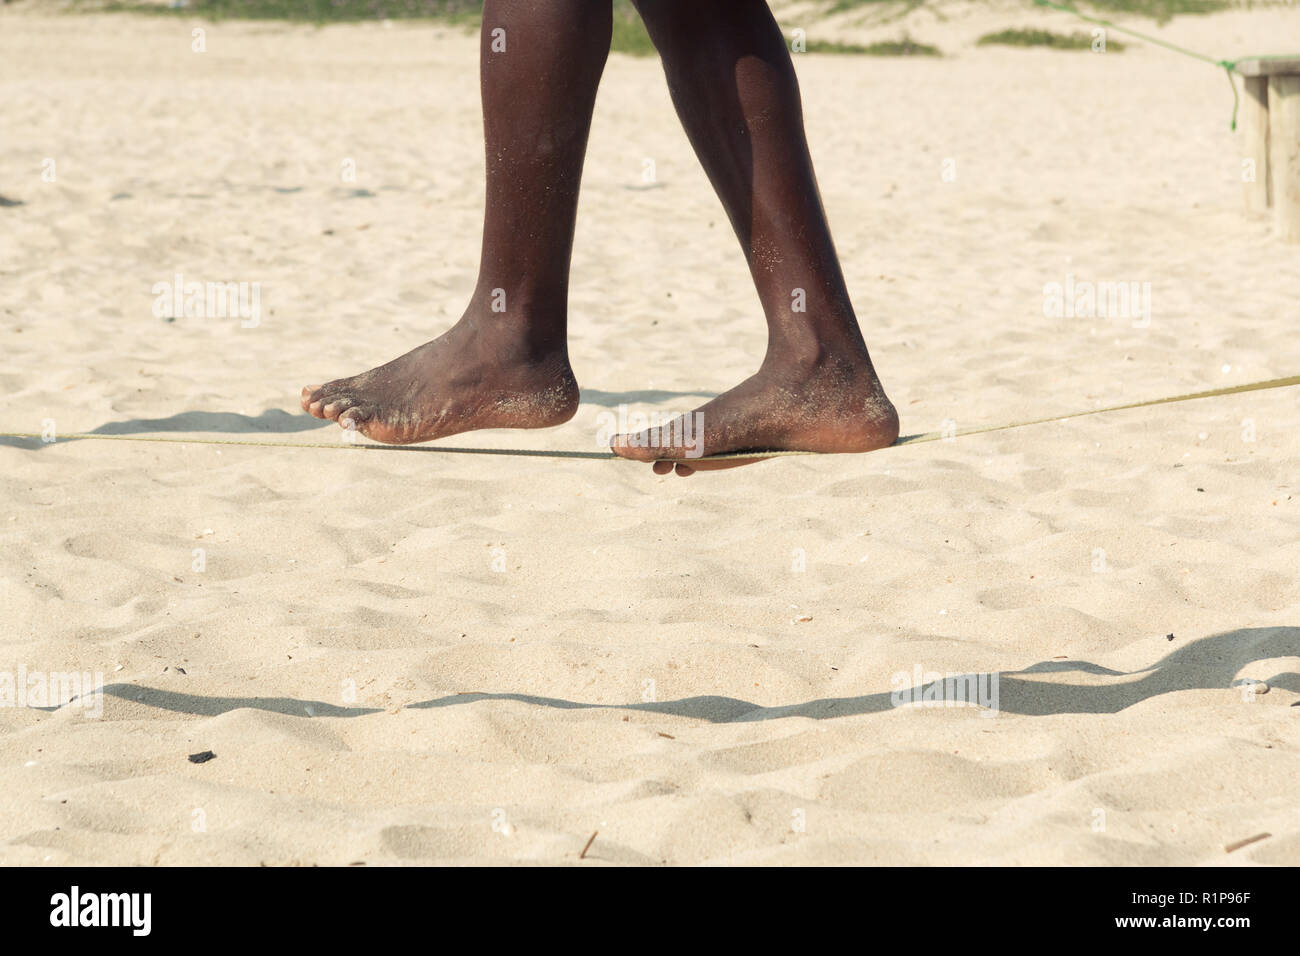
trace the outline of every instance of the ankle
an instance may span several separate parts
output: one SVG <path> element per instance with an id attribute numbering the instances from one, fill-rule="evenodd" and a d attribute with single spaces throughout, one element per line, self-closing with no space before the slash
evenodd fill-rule
<path id="1" fill-rule="evenodd" d="M 568 285 L 543 284 L 533 280 L 503 284 L 480 278 L 471 297 L 466 313 L 505 319 L 512 317 L 564 318 L 567 314 Z"/>
<path id="2" fill-rule="evenodd" d="M 839 376 L 872 371 L 865 343 L 859 335 L 847 336 L 842 334 L 830 335 L 819 334 L 810 329 L 794 334 L 771 334 L 763 364 L 767 367 L 787 369 L 803 376 L 814 374 L 829 373 Z"/>
<path id="3" fill-rule="evenodd" d="M 470 337 L 485 355 L 505 364 L 548 365 L 559 363 L 568 364 L 566 317 L 563 313 L 533 311 L 520 306 L 503 313 L 476 309 L 471 306 L 462 317 L 458 325 L 463 333 Z"/>

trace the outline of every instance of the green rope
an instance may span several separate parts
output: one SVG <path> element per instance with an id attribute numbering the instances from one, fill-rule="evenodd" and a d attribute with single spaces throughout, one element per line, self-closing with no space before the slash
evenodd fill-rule
<path id="1" fill-rule="evenodd" d="M 1215 59 L 1146 34 L 1116 24 L 1110 21 L 1084 14 L 1071 7 L 1055 3 L 1050 0 L 1034 0 L 1035 4 L 1071 14 L 1084 20 L 1104 26 L 1224 69 L 1233 92 L 1234 101 L 1230 128 L 1235 131 L 1239 100 L 1238 92 L 1232 77 L 1240 60 Z M 1263 59 L 1278 58 L 1279 54 L 1272 56 L 1252 57 L 1252 59 Z"/>
<path id="2" fill-rule="evenodd" d="M 1234 100 L 1232 114 L 1230 124 L 1230 130 L 1235 131 L 1237 127 L 1237 118 L 1239 102 L 1239 98 L 1237 89 L 1233 80 L 1232 74 L 1235 69 L 1235 60 L 1230 64 L 1225 67 L 1225 74 L 1232 90 Z"/>
<path id="3" fill-rule="evenodd" d="M 98 440 L 163 443 L 350 450 L 389 451 L 608 460 L 627 460 L 607 451 L 545 450 L 506 448 L 477 448 L 419 445 L 385 445 L 345 441 L 329 443 L 134 435 L 105 433 L 77 433 L 57 436 L 57 441 Z M 1072 418 L 1256 391 L 1300 386 L 1300 374 L 1286 377 L 1078 411 L 1069 414 L 966 429 L 962 435 L 996 432 L 1036 425 L 1067 421 Z M 698 461 L 783 457 L 819 454 L 804 451 L 749 451 L 727 453 L 692 459 L 676 459 L 688 464 Z M 956 432 L 939 431 L 899 437 L 893 447 L 938 441 L 957 436 Z M 0 439 L 46 439 L 41 433 L 0 431 Z"/>

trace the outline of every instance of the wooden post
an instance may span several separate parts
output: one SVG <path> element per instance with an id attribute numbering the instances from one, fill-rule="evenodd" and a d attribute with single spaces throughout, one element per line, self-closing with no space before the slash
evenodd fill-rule
<path id="1" fill-rule="evenodd" d="M 1264 76 L 1247 76 L 1244 80 L 1245 95 L 1241 105 L 1241 125 L 1244 135 L 1242 160 L 1243 189 L 1247 211 L 1254 213 L 1265 213 L 1271 205 L 1271 177 L 1269 173 L 1269 145 L 1268 78 Z"/>
<path id="2" fill-rule="evenodd" d="M 1274 206 L 1275 230 L 1284 241 L 1300 243 L 1300 73 L 1287 75 L 1274 74 L 1269 77 L 1268 101 L 1271 193 Z"/>
<path id="3" fill-rule="evenodd" d="M 1243 158 L 1255 160 L 1255 182 L 1244 182 L 1247 208 L 1257 212 L 1273 206 L 1276 233 L 1285 241 L 1300 243 L 1300 56 L 1275 56 L 1244 59 L 1236 62 L 1235 71 L 1245 78 L 1246 93 L 1243 122 L 1245 138 Z"/>

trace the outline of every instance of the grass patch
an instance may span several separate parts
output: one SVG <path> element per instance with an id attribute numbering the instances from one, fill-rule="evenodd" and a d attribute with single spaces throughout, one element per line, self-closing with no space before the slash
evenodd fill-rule
<path id="1" fill-rule="evenodd" d="M 898 5 L 909 11 L 924 4 L 925 0 L 833 0 L 832 5 L 825 11 L 831 14 L 843 12 L 866 6 L 880 7 L 890 5 Z"/>
<path id="2" fill-rule="evenodd" d="M 908 36 L 898 41 L 882 41 L 867 45 L 839 43 L 834 41 L 808 40 L 804 51 L 811 53 L 849 54 L 879 56 L 925 56 L 938 57 L 943 55 L 938 48 L 912 40 Z"/>
<path id="3" fill-rule="evenodd" d="M 628 0 L 615 0 L 613 11 L 613 27 L 610 52 L 617 52 L 635 56 L 654 56 L 657 52 L 639 16 Z"/>
<path id="4" fill-rule="evenodd" d="M 1164 25 L 1176 15 L 1201 15 L 1232 8 L 1238 5 L 1228 0 L 1090 0 L 1081 12 L 1099 14 L 1106 18 L 1110 14 L 1130 14 L 1151 18 Z M 1066 1 L 1063 5 L 1074 5 Z"/>
<path id="5" fill-rule="evenodd" d="M 482 0 L 191 0 L 183 7 L 141 3 L 130 0 L 112 0 L 100 9 L 112 12 L 129 12 L 204 18 L 215 21 L 230 19 L 286 21 L 319 25 L 389 20 L 429 20 L 454 24 L 476 29 L 481 22 Z M 655 50 L 640 18 L 628 0 L 614 0 L 611 51 L 640 56 L 654 55 Z"/>
<path id="6" fill-rule="evenodd" d="M 1003 31 L 982 35 L 977 42 L 978 46 L 993 45 L 1028 47 L 1044 47 L 1069 50 L 1092 50 L 1092 36 L 1087 33 L 1058 34 L 1050 31 L 1034 29 L 1008 29 Z M 1124 50 L 1123 44 L 1107 36 L 1105 48 L 1107 52 Z"/>
<path id="7" fill-rule="evenodd" d="M 1113 14 L 1126 14 L 1154 19 L 1162 25 L 1178 15 L 1201 15 L 1242 6 L 1239 0 L 1054 0 L 1064 6 L 1078 6 L 1082 12 L 1105 16 Z M 927 4 L 927 0 L 829 0 L 825 12 L 831 14 L 866 8 L 897 7 L 901 16 Z M 935 4 L 929 4 L 929 8 L 935 9 Z"/>
<path id="8" fill-rule="evenodd" d="M 251 20 L 276 20 L 322 24 L 326 23 L 410 19 L 431 19 L 467 23 L 476 22 L 481 14 L 482 0 L 190 0 L 184 8 L 134 2 L 109 3 L 106 9 L 113 10 L 206 18 L 212 20 L 238 19 Z"/>

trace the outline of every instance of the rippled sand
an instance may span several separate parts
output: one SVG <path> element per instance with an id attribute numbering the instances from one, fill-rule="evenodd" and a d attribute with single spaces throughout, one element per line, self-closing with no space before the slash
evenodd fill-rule
<path id="1" fill-rule="evenodd" d="M 1300 390 L 1288 389 L 1127 411 L 850 457 L 794 458 L 682 481 L 624 462 L 100 442 L 0 444 L 0 669 L 104 673 L 103 713 L 0 706 L 0 863 L 574 862 L 594 831 L 588 863 L 959 863 L 1144 864 L 1300 863 L 1300 480 Z M 339 430 L 300 414 L 298 387 L 376 364 L 438 333 L 458 316 L 474 282 L 483 185 L 475 39 L 456 28 L 209 23 L 204 54 L 192 53 L 189 19 L 36 16 L 0 13 L 0 101 L 8 136 L 0 157 L 0 208 L 0 427 L 337 442 Z M 985 425 L 1299 373 L 1297 254 L 1241 209 L 1240 147 L 1226 126 L 1231 104 L 1221 72 L 1147 47 L 1100 55 L 974 47 L 981 28 L 1073 25 L 1018 13 L 909 21 L 912 33 L 951 54 L 940 61 L 808 56 L 797 61 L 821 188 L 875 361 L 910 433 Z M 612 57 L 592 133 L 574 262 L 571 351 L 585 401 L 575 421 L 551 432 L 463 435 L 451 444 L 594 450 L 602 412 L 684 410 L 751 373 L 763 352 L 764 329 L 734 237 L 674 118 L 656 61 Z M 259 283 L 261 322 L 154 315 L 155 284 L 186 280 Z M 1162 35 L 1219 55 L 1283 48 L 1285 12 L 1177 20 Z M 1045 317 L 1044 286 L 1072 281 L 1150 283 L 1150 319 Z M 998 710 L 891 706 L 917 672 L 997 674 Z M 841 28 L 843 40 L 896 34 L 892 26 Z M 1268 681 L 1266 695 L 1229 688 L 1240 677 Z"/>

